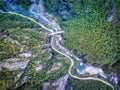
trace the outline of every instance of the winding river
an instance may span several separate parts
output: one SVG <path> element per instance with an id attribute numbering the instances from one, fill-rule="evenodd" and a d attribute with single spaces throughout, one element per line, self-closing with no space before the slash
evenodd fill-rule
<path id="1" fill-rule="evenodd" d="M 61 51 L 57 48 L 56 47 L 56 42 L 55 44 L 56 37 L 58 34 L 59 33 L 55 33 L 59 31 L 55 31 L 58 29 L 54 27 L 56 26 L 51 27 L 51 25 L 55 25 L 55 24 L 51 22 L 46 18 L 43 16 L 39 17 L 44 20 L 44 18 L 48 20 L 45 21 L 49 24 L 51 24 L 46 26 L 44 25 L 47 24 L 42 22 L 42 24 L 40 20 L 39 21 L 39 22 L 34 19 L 30 16 L 25 15 L 21 14 L 20 14 L 17 12 L 10 12 L 12 11 L 5 12 L 1 10 L 0 9 L 0 13 L 6 14 L 10 14 L 19 16 L 27 19 L 37 24 L 44 29 L 50 32 L 51 34 L 51 38 L 52 36 L 51 41 L 51 46 L 53 50 L 62 55 L 66 57 L 70 60 L 71 64 L 68 71 L 70 76 L 76 79 L 83 80 L 96 80 L 101 82 L 109 86 L 114 90 L 114 89 L 113 85 L 108 82 L 103 80 L 99 78 L 93 77 L 88 77 L 82 78 L 72 74 L 71 70 L 74 64 L 74 62 L 72 58 L 70 57 L 71 56 Z M 59 45 L 62 47 L 64 46 Z"/>

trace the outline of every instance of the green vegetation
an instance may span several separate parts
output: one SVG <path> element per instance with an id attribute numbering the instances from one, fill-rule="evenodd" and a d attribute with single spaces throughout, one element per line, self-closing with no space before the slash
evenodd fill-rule
<path id="1" fill-rule="evenodd" d="M 13 15 L 5 14 L 0 14 L 0 35 L 0 62 L 5 61 L 10 58 L 21 58 L 21 62 L 24 58 L 19 56 L 20 53 L 23 52 L 29 52 L 29 51 L 35 54 L 39 54 L 38 59 L 41 55 L 41 51 L 43 44 L 39 41 L 40 39 L 45 40 L 46 36 L 44 35 L 42 35 L 38 32 L 42 29 L 39 26 L 30 21 L 20 17 Z M 0 85 L 2 90 L 4 90 L 9 87 L 14 86 L 14 83 L 15 77 L 18 73 L 19 72 L 13 71 L 9 71 L 7 68 L 7 71 L 3 69 L 2 70 L 0 73 Z M 33 62 L 33 58 L 31 57 L 28 59 L 30 60 L 30 64 L 28 68 L 31 70 L 31 74 L 34 70 L 34 72 L 36 71 L 31 68 L 34 68 L 36 64 L 37 63 Z M 21 48 L 24 47 L 24 48 L 21 52 Z M 8 63 L 12 63 L 14 62 L 10 62 Z"/>
<path id="2" fill-rule="evenodd" d="M 42 50 L 43 47 L 47 40 L 46 39 L 46 34 L 42 34 L 42 35 L 38 32 L 42 29 L 39 26 L 30 21 L 25 19 L 18 16 L 7 14 L 0 14 L 0 35 L 1 33 L 0 40 L 0 61 L 5 61 L 10 58 L 21 58 L 21 61 L 25 59 L 25 57 L 21 57 L 18 55 L 22 52 L 26 53 L 29 52 L 33 52 L 31 53 L 38 56 L 36 57 L 28 57 L 30 58 L 26 58 L 30 60 L 30 61 L 25 71 L 21 77 L 16 83 L 20 86 L 18 89 L 19 90 L 25 90 L 31 88 L 31 90 L 36 89 L 42 86 L 43 82 L 46 80 L 53 80 L 58 78 L 62 75 L 66 74 L 69 66 L 71 64 L 67 61 L 65 61 L 62 57 L 59 61 L 56 57 L 53 57 L 50 61 L 48 58 L 49 54 L 47 50 Z M 7 70 L 7 71 L 2 69 L 0 76 L 2 77 L 0 80 L 0 85 L 3 90 L 7 88 L 12 89 L 16 88 L 15 87 L 15 82 L 14 82 L 16 75 L 21 71 L 11 71 Z M 61 68 L 56 72 L 57 71 L 50 73 L 48 76 L 47 72 L 51 69 L 53 64 L 57 62 L 62 62 L 62 65 L 65 66 Z M 43 66 L 43 68 L 40 72 L 36 73 L 35 68 L 38 61 L 40 61 Z M 24 84 L 21 83 L 26 75 L 31 78 Z M 59 55 L 55 52 L 53 52 L 54 56 Z M 8 78 L 12 78 L 10 80 L 10 82 L 8 82 Z M 1 76 L 5 73 L 6 73 L 4 77 Z M 21 48 L 24 47 L 24 48 L 21 52 Z M 8 63 L 12 63 L 14 62 L 10 62 Z M 10 73 L 10 77 L 9 75 Z"/>
<path id="3" fill-rule="evenodd" d="M 112 89 L 108 86 L 107 86 L 100 82 L 96 81 L 85 81 L 77 80 L 72 78 L 70 79 L 69 80 L 69 84 L 73 86 L 74 88 L 74 90 L 110 90 Z M 66 88 L 66 90 L 67 90 L 67 89 Z"/>
<path id="4" fill-rule="evenodd" d="M 48 52 L 47 54 L 47 52 L 43 54 L 42 53 L 41 60 L 44 67 L 39 73 L 35 73 L 34 71 L 34 73 L 32 72 L 31 71 L 32 70 L 30 69 L 25 70 L 28 71 L 24 74 L 30 74 L 29 72 L 30 70 L 31 73 L 32 74 L 32 78 L 25 84 L 23 85 L 19 88 L 18 89 L 18 90 L 22 90 L 20 89 L 25 90 L 27 89 L 34 90 L 38 89 L 43 85 L 44 81 L 54 80 L 65 74 L 66 74 L 70 64 L 68 63 L 70 62 L 63 60 L 59 60 L 55 58 L 57 57 L 54 57 L 50 60 L 47 59 Z M 60 62 L 58 61 L 62 62 L 64 67 L 63 67 L 56 72 L 53 72 L 49 74 L 47 74 L 47 71 L 51 69 L 52 65 L 57 62 Z M 34 59 L 33 63 L 35 61 Z M 28 67 L 30 67 L 29 65 Z M 37 62 L 37 59 L 36 60 Z"/>
<path id="5" fill-rule="evenodd" d="M 3 59 L 17 56 L 21 47 L 21 45 L 24 45 L 26 48 L 26 50 L 23 50 L 26 51 L 27 49 L 27 51 L 29 50 L 33 51 L 38 48 L 35 48 L 35 45 L 36 47 L 39 43 L 38 42 L 40 37 L 41 39 L 41 35 L 38 32 L 41 29 L 37 27 L 40 27 L 36 25 L 31 22 L 31 24 L 29 21 L 17 16 L 9 15 L 5 14 L 7 15 L 0 14 L 0 18 L 1 16 L 0 20 L 1 24 L 0 22 L 0 30 L 1 34 L 2 34 L 4 35 L 0 36 L 0 43 L 1 41 L 0 48 L 0 52 L 1 50 L 0 56 L 0 60 L 4 60 Z M 29 46 L 29 47 L 26 46 L 30 45 Z M 8 36 L 3 36 L 6 35 Z M 27 37 L 28 35 L 28 39 Z M 36 31 L 37 30 L 37 33 Z M 34 50 L 33 49 L 34 47 Z"/>
<path id="6" fill-rule="evenodd" d="M 103 67 L 106 72 L 106 73 L 117 72 L 119 73 L 120 69 L 120 60 L 115 60 L 117 61 L 113 64 L 107 64 L 103 66 L 105 67 Z M 108 69 L 108 67 L 109 67 L 109 68 Z"/>
<path id="7" fill-rule="evenodd" d="M 18 54 L 18 50 L 19 46 L 15 43 L 12 43 L 12 42 L 8 40 L 8 38 L 1 36 L 0 39 L 1 44 L 0 45 L 0 52 L 1 50 L 0 56 L 0 60 L 2 60 L 10 57 L 14 57 Z M 13 47 L 14 47 L 14 48 L 13 49 Z"/>
<path id="8" fill-rule="evenodd" d="M 107 73 L 110 72 L 109 65 L 115 60 L 120 58 L 119 44 L 120 44 L 119 40 L 120 26 L 120 21 L 118 18 L 118 14 L 120 13 L 118 4 L 119 0 L 115 0 L 115 18 L 113 22 L 111 23 L 106 23 L 105 18 L 105 11 L 107 4 L 103 7 L 99 6 L 99 0 L 95 1 L 95 0 L 90 1 L 90 0 L 85 1 L 88 6 L 88 10 L 92 12 L 89 14 L 85 14 L 82 9 L 83 9 L 80 0 L 67 0 L 67 3 L 70 5 L 72 11 L 76 13 L 75 17 L 70 17 L 72 16 L 67 17 L 67 21 L 62 22 L 58 16 L 59 21 L 64 31 L 65 29 L 65 34 L 63 35 L 65 42 L 64 41 L 64 46 L 73 51 L 73 53 L 80 57 L 84 54 L 88 54 L 87 58 L 88 62 L 95 63 L 102 65 Z M 17 83 L 20 87 L 19 86 L 18 90 L 24 90 L 28 89 L 35 90 L 40 89 L 44 81 L 48 80 L 54 80 L 67 73 L 68 73 L 68 69 L 70 65 L 70 62 L 66 60 L 63 59 L 65 58 L 57 59 L 57 53 L 53 51 L 53 58 L 50 60 L 48 59 L 49 53 L 47 50 L 42 50 L 42 48 L 46 42 L 47 40 L 46 41 L 47 36 L 46 35 L 42 35 L 38 32 L 42 29 L 39 26 L 30 21 L 25 19 L 18 16 L 7 14 L 0 14 L 0 62 L 5 61 L 9 58 L 21 58 L 21 60 L 25 59 L 26 58 L 22 57 L 19 56 L 21 48 L 24 46 L 24 49 L 21 51 L 26 53 L 30 51 L 33 54 L 37 55 L 37 57 L 30 57 L 28 58 L 30 61 L 22 76 L 18 81 Z M 81 90 L 79 89 L 86 90 L 90 89 L 95 90 L 110 90 L 111 88 L 107 86 L 102 83 L 94 81 L 82 81 L 76 80 L 72 78 L 69 78 L 69 84 L 74 87 L 75 90 Z M 0 73 L 0 85 L 3 90 L 7 88 L 14 89 L 15 85 L 14 84 L 14 78 L 19 71 L 18 72 L 10 71 L 6 68 L 2 66 L 2 70 Z M 63 67 L 58 70 L 57 72 L 53 72 L 48 75 L 47 72 L 51 69 L 53 64 L 57 62 L 62 62 L 63 66 Z M 23 7 L 23 8 L 27 9 L 30 4 L 29 0 L 17 0 L 15 1 Z M 37 61 L 41 61 L 43 68 L 40 72 L 36 73 L 35 69 L 37 62 Z M 27 82 L 23 84 L 21 83 L 25 76 L 31 77 L 30 78 Z M 118 71 L 119 69 L 118 65 L 117 65 L 112 68 Z M 1 7 L 2 3 L 0 0 L 0 5 Z M 57 14 L 53 12 L 53 14 L 57 15 Z M 55 0 L 54 1 L 51 3 L 55 3 Z M 50 90 L 53 88 L 49 87 Z M 0 7 L 1 9 L 5 9 L 3 8 Z M 43 41 L 43 43 L 40 42 Z M 13 62 L 8 62 L 11 63 Z"/>
<path id="9" fill-rule="evenodd" d="M 84 54 L 88 54 L 87 59 L 89 61 L 94 62 L 101 65 L 111 62 L 116 58 L 118 49 L 116 49 L 118 41 L 117 34 L 119 32 L 117 32 L 119 28 L 117 27 L 113 24 L 113 25 L 106 23 L 104 16 L 105 11 L 104 8 L 99 6 L 99 2 L 95 2 L 91 3 L 89 1 L 90 5 L 88 7 L 91 12 L 91 14 L 83 14 L 81 10 L 76 8 L 78 10 L 80 10 L 76 12 L 79 14 L 79 15 L 65 22 L 64 21 L 63 29 L 67 31 L 66 32 L 64 36 L 65 40 L 65 44 L 64 45 L 74 52 L 76 55 L 80 56 Z M 77 8 L 77 5 L 76 6 Z"/>
<path id="10" fill-rule="evenodd" d="M 99 0 L 93 1 L 95 0 L 85 0 L 86 5 L 87 3 L 88 9 L 91 13 L 89 14 L 85 14 L 81 3 L 79 0 L 77 0 L 73 2 L 71 0 L 69 1 L 65 1 L 67 2 L 61 1 L 62 2 L 70 5 L 71 11 L 73 11 L 77 14 L 73 17 L 66 17 L 68 18 L 67 21 L 62 22 L 59 18 L 59 22 L 61 22 L 62 29 L 66 31 L 66 32 L 63 37 L 64 37 L 65 41 L 64 46 L 73 51 L 76 55 L 80 57 L 84 54 L 89 54 L 87 55 L 87 59 L 89 62 L 93 62 L 96 63 L 100 65 L 104 65 L 105 64 L 110 63 L 116 59 L 120 59 L 119 58 L 118 56 L 120 55 L 119 50 L 119 39 L 118 41 L 120 34 L 119 36 L 120 28 L 120 21 L 118 18 L 118 14 L 120 11 L 117 9 L 119 9 L 118 2 L 119 4 L 119 0 L 114 0 L 116 12 L 115 13 L 115 18 L 113 22 L 111 23 L 107 23 L 105 20 L 105 11 L 108 4 L 108 1 L 105 5 L 101 6 Z M 56 1 L 54 0 L 55 1 L 50 3 L 54 4 L 55 2 Z M 57 15 L 56 13 L 52 12 L 53 14 Z M 48 0 L 46 1 L 50 1 L 52 0 Z M 47 6 L 46 8 L 48 9 Z M 55 5 L 57 5 L 56 3 Z M 60 5 L 59 7 L 61 7 Z M 50 12 L 50 9 L 49 10 Z"/>
<path id="11" fill-rule="evenodd" d="M 15 75 L 6 68 L 2 67 L 2 71 L 0 73 L 0 87 L 1 85 L 0 89 L 2 90 L 6 90 L 4 89 L 9 87 L 9 86 L 14 84 L 13 81 L 14 81 L 14 77 Z"/>
<path id="12" fill-rule="evenodd" d="M 89 61 L 87 62 L 95 63 L 99 65 L 103 66 L 104 69 L 106 73 L 111 73 L 112 70 L 109 68 L 109 66 L 114 60 L 119 60 L 120 58 L 120 47 L 119 49 L 120 41 L 120 21 L 118 17 L 120 12 L 119 7 L 120 9 L 120 4 L 119 6 L 120 1 L 118 0 L 114 0 L 115 8 L 115 14 L 114 21 L 111 22 L 113 23 L 107 23 L 107 21 L 105 19 L 105 11 L 107 7 L 108 3 L 109 0 L 107 2 L 105 5 L 101 6 L 99 0 L 85 0 L 85 2 L 87 5 L 90 12 L 90 14 L 85 14 L 83 10 L 82 3 L 81 5 L 80 0 L 74 0 L 76 1 L 70 0 L 66 0 L 68 1 L 60 0 L 64 3 L 70 4 L 69 5 L 72 11 L 74 11 L 76 15 L 72 17 L 72 16 L 67 17 L 67 21 L 62 22 L 59 16 L 58 17 L 56 12 L 52 12 L 52 11 L 55 7 L 56 10 L 55 6 L 54 6 L 51 11 L 48 7 L 46 7 L 49 12 L 55 15 L 58 19 L 62 27 L 65 32 L 63 36 L 65 41 L 64 42 L 64 46 L 70 50 L 72 50 L 74 54 L 80 57 L 85 54 L 88 54 L 86 58 Z M 75 90 L 89 90 L 86 87 L 92 88 L 92 90 L 109 90 L 112 88 L 107 87 L 99 82 L 89 81 L 80 81 L 72 79 L 70 79 L 71 85 L 73 85 Z M 115 71 L 119 71 L 119 66 L 117 65 L 112 69 L 117 68 Z M 45 0 L 47 1 L 51 1 L 52 4 L 54 4 L 56 0 L 53 1 L 53 2 L 50 0 Z M 56 6 L 57 8 L 57 4 L 55 4 Z M 99 88 L 99 86 L 101 87 L 103 88 Z"/>

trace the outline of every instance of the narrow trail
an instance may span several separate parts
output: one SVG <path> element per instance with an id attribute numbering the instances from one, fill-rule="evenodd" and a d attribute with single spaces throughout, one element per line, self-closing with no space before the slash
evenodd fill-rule
<path id="1" fill-rule="evenodd" d="M 71 64 L 69 68 L 68 72 L 70 76 L 76 79 L 83 80 L 94 80 L 99 81 L 111 87 L 112 89 L 113 90 L 114 90 L 114 86 L 106 81 L 103 80 L 98 78 L 92 77 L 81 78 L 72 74 L 71 70 L 74 64 L 74 62 L 72 58 L 66 54 L 63 53 L 55 48 L 54 41 L 55 35 L 57 34 L 54 30 L 49 28 L 45 26 L 39 22 L 38 22 L 32 18 L 29 17 L 15 12 L 5 12 L 1 10 L 0 9 L 0 13 L 7 14 L 11 14 L 20 16 L 29 20 L 37 24 L 44 29 L 52 33 L 53 33 L 51 41 L 51 46 L 53 50 L 66 57 L 71 61 Z"/>

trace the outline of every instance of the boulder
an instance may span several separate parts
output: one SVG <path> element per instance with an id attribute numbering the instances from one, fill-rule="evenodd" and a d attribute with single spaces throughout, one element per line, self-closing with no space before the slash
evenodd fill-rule
<path id="1" fill-rule="evenodd" d="M 106 12 L 106 17 L 105 15 L 106 19 L 107 22 L 112 22 L 114 19 L 114 13 L 115 13 L 114 9 L 114 5 L 113 0 L 110 0 L 110 1 L 107 7 Z"/>
<path id="2" fill-rule="evenodd" d="M 4 67 L 8 69 L 9 69 L 9 71 L 22 70 L 24 70 L 27 66 L 29 62 L 29 60 L 27 59 L 22 60 L 19 58 L 11 58 L 5 61 L 6 62 L 1 62 L 0 65 L 0 72 L 3 66 Z"/>
<path id="3" fill-rule="evenodd" d="M 68 79 L 69 75 L 68 74 L 64 76 L 63 76 L 58 79 L 54 81 L 48 82 L 44 82 L 42 89 L 43 90 L 48 90 L 49 86 L 50 87 L 54 90 L 65 90 L 65 88 L 68 82 Z M 72 88 L 70 89 L 72 90 Z"/>

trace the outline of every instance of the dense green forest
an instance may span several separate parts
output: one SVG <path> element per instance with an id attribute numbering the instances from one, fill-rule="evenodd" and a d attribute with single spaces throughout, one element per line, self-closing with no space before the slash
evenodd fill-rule
<path id="1" fill-rule="evenodd" d="M 59 8 L 62 8 L 62 5 L 67 4 L 69 7 L 71 11 L 75 13 L 74 17 L 70 15 L 66 17 L 66 21 L 61 21 L 61 20 L 58 13 L 54 12 L 58 7 L 57 7 L 56 0 L 52 1 L 53 0 L 46 0 L 46 7 L 50 13 L 52 12 L 60 21 L 61 26 L 66 33 L 63 36 L 65 41 L 64 44 L 67 48 L 73 51 L 76 55 L 80 57 L 84 54 L 87 54 L 87 58 L 88 62 L 92 62 L 96 63 L 100 65 L 108 64 L 117 59 L 120 59 L 119 45 L 120 31 L 120 21 L 118 17 L 120 12 L 119 8 L 120 2 L 119 0 L 114 0 L 115 10 L 114 20 L 110 23 L 107 23 L 106 19 L 105 21 L 105 12 L 107 7 L 109 3 L 109 0 L 104 4 L 101 6 L 99 0 L 85 0 L 85 2 L 87 6 L 87 10 L 91 12 L 87 14 L 83 12 L 83 6 L 80 1 L 83 1 L 81 0 L 75 0 L 77 1 L 69 0 L 65 0 L 61 1 Z M 50 4 L 54 4 L 51 6 L 48 3 L 48 1 L 52 3 Z M 51 10 L 50 7 L 52 7 L 52 8 Z M 49 5 L 49 7 L 47 7 L 48 5 Z M 69 14 L 69 11 L 68 12 Z"/>
<path id="2" fill-rule="evenodd" d="M 120 65 L 115 64 L 115 67 L 111 69 L 110 66 L 111 63 L 117 60 L 120 60 L 120 36 L 120 21 L 119 17 L 120 11 L 120 1 L 118 0 L 114 0 L 115 9 L 114 14 L 114 19 L 112 22 L 108 23 L 105 19 L 105 15 L 107 7 L 109 3 L 109 0 L 107 0 L 105 4 L 101 5 L 100 4 L 100 0 L 84 0 L 85 2 L 87 6 L 87 10 L 91 12 L 89 13 L 84 13 L 83 5 L 82 5 L 81 1 L 84 1 L 82 0 L 61 0 L 61 2 L 58 7 L 57 1 L 55 0 L 44 0 L 46 1 L 45 4 L 47 11 L 48 11 L 56 16 L 59 21 L 59 23 L 65 32 L 63 36 L 64 38 L 64 43 L 63 45 L 68 48 L 68 49 L 73 51 L 74 54 L 80 57 L 81 57 L 85 54 L 87 54 L 87 58 L 86 56 L 87 61 L 95 64 L 103 66 L 103 68 L 105 71 L 105 73 L 111 73 L 111 71 L 119 72 Z M 102 86 L 99 82 L 89 81 L 81 81 L 73 79 L 70 79 L 70 85 L 73 85 L 75 90 L 86 90 L 90 89 L 88 90 L 107 90 L 111 89 L 111 88 L 104 86 Z M 59 8 L 61 8 L 60 10 L 64 7 L 61 5 L 66 5 L 66 3 L 69 7 L 70 11 L 64 8 L 66 11 L 64 9 L 63 11 L 64 15 L 67 11 L 67 14 L 64 16 L 65 20 L 62 20 L 63 16 L 62 15 L 55 11 L 59 11 Z M 69 11 L 76 13 L 72 16 L 73 15 L 67 15 L 71 12 Z M 101 86 L 101 88 L 98 87 Z"/>

